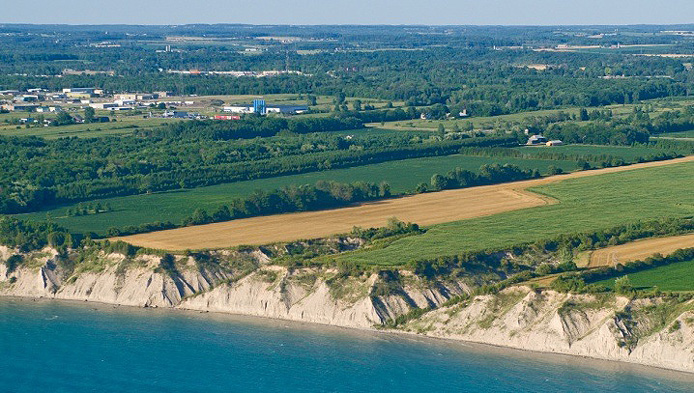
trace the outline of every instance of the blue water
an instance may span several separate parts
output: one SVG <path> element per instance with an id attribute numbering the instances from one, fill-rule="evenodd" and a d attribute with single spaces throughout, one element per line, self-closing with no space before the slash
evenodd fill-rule
<path id="1" fill-rule="evenodd" d="M 565 356 L 544 355 L 443 341 L 232 316 L 160 310 L 145 310 L 113 306 L 18 299 L 1 299 L 0 304 L 0 391 L 23 392 L 122 392 L 135 391 L 158 392 L 423 392 L 694 392 L 694 376 L 617 363 L 593 361 Z"/>

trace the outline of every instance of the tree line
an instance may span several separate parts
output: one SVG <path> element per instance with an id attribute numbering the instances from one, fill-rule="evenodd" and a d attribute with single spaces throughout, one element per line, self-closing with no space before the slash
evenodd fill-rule
<path id="1" fill-rule="evenodd" d="M 468 138 L 460 140 L 414 140 L 407 134 L 386 136 L 356 135 L 352 138 L 317 133 L 298 136 L 259 138 L 248 142 L 203 140 L 195 136 L 185 137 L 154 137 L 150 138 L 112 137 L 89 140 L 72 138 L 49 141 L 36 138 L 0 137 L 0 162 L 5 170 L 0 176 L 0 213 L 13 213 L 33 211 L 55 204 L 110 197 L 204 186 L 239 181 L 355 166 L 409 158 L 455 154 L 462 146 L 502 146 L 513 142 L 513 138 Z"/>
<path id="2" fill-rule="evenodd" d="M 120 228 L 112 227 L 107 230 L 107 236 L 122 236 L 192 225 L 198 225 L 256 216 L 342 207 L 355 203 L 392 197 L 390 185 L 386 182 L 378 184 L 365 182 L 341 183 L 330 181 L 320 181 L 312 185 L 293 185 L 269 191 L 257 190 L 247 197 L 233 199 L 229 204 L 221 205 L 211 213 L 199 208 L 179 223 L 163 222 L 147 223 Z M 478 173 L 457 168 L 451 171 L 445 176 L 433 174 L 431 186 L 420 185 L 405 194 L 409 195 L 419 193 L 514 181 L 540 177 L 539 170 L 524 170 L 514 165 L 487 164 L 481 166 Z"/>

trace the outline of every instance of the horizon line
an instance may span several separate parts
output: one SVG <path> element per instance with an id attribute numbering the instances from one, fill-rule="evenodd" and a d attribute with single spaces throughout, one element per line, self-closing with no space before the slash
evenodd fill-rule
<path id="1" fill-rule="evenodd" d="M 164 24 L 152 23 L 101 23 L 97 24 L 81 23 L 44 23 L 22 22 L 0 22 L 0 26 L 85 26 L 139 26 L 158 27 L 203 26 L 246 26 L 261 27 L 265 26 L 278 27 L 329 27 L 333 26 L 348 27 L 626 27 L 649 26 L 653 27 L 662 26 L 690 26 L 694 27 L 694 22 L 688 23 L 638 23 L 592 24 L 588 23 L 584 24 L 425 24 L 391 23 L 376 24 L 370 23 L 332 23 L 310 24 L 270 23 L 215 22 L 197 22 Z"/>

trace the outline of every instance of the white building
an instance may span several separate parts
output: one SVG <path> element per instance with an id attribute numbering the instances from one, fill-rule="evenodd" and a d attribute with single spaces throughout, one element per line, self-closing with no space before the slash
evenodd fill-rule
<path id="1" fill-rule="evenodd" d="M 308 110 L 308 106 L 290 105 L 268 105 L 265 109 L 265 113 L 297 114 L 303 113 Z M 223 111 L 227 113 L 246 114 L 254 113 L 255 111 L 253 105 L 236 105 L 234 106 L 227 106 L 223 107 Z"/>
<path id="2" fill-rule="evenodd" d="M 53 106 L 41 106 L 36 108 L 36 112 L 40 113 L 57 112 L 62 111 L 62 109 L 61 107 Z"/>
<path id="3" fill-rule="evenodd" d="M 117 103 L 90 103 L 89 106 L 95 109 L 108 109 L 115 108 L 119 106 Z"/>
<path id="4" fill-rule="evenodd" d="M 137 94 L 117 94 L 115 95 L 114 96 L 114 100 L 119 101 L 133 101 L 137 100 Z"/>
<path id="5" fill-rule="evenodd" d="M 232 113 L 245 114 L 254 113 L 254 109 L 253 106 L 243 105 L 245 106 L 225 106 L 222 110 L 227 113 Z"/>
<path id="6" fill-rule="evenodd" d="M 117 105 L 118 106 L 133 106 L 137 104 L 136 100 L 124 99 L 120 99 L 114 101 Z"/>

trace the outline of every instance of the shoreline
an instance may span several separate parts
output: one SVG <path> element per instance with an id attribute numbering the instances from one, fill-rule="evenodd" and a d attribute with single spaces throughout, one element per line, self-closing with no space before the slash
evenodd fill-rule
<path id="1" fill-rule="evenodd" d="M 517 357 L 527 359 L 529 355 L 537 359 L 556 364 L 558 359 L 563 359 L 579 367 L 597 367 L 599 363 L 613 367 L 627 367 L 640 374 L 673 374 L 668 376 L 659 375 L 670 380 L 681 380 L 694 383 L 694 372 L 624 360 L 615 360 L 568 353 L 544 351 L 496 344 L 481 341 L 467 340 L 449 337 L 435 336 L 399 330 L 389 330 L 374 328 L 366 328 L 355 326 L 346 326 L 281 318 L 215 311 L 201 310 L 179 307 L 145 307 L 88 300 L 66 299 L 43 297 L 36 297 L 9 295 L 0 295 L 0 301 L 17 301 L 54 303 L 81 307 L 97 305 L 104 308 L 129 310 L 133 311 L 150 312 L 154 309 L 169 313 L 177 313 L 186 314 L 191 316 L 205 314 L 209 316 L 222 317 L 228 321 L 232 319 L 236 322 L 253 323 L 263 322 L 275 325 L 284 324 L 295 325 L 291 327 L 307 331 L 315 329 L 328 329 L 354 335 L 363 334 L 370 334 L 395 338 L 400 340 L 406 338 L 421 342 L 454 344 L 469 351 L 488 354 L 490 349 L 494 354 L 507 357 Z M 579 360 L 588 360 L 593 364 L 587 365 Z"/>

